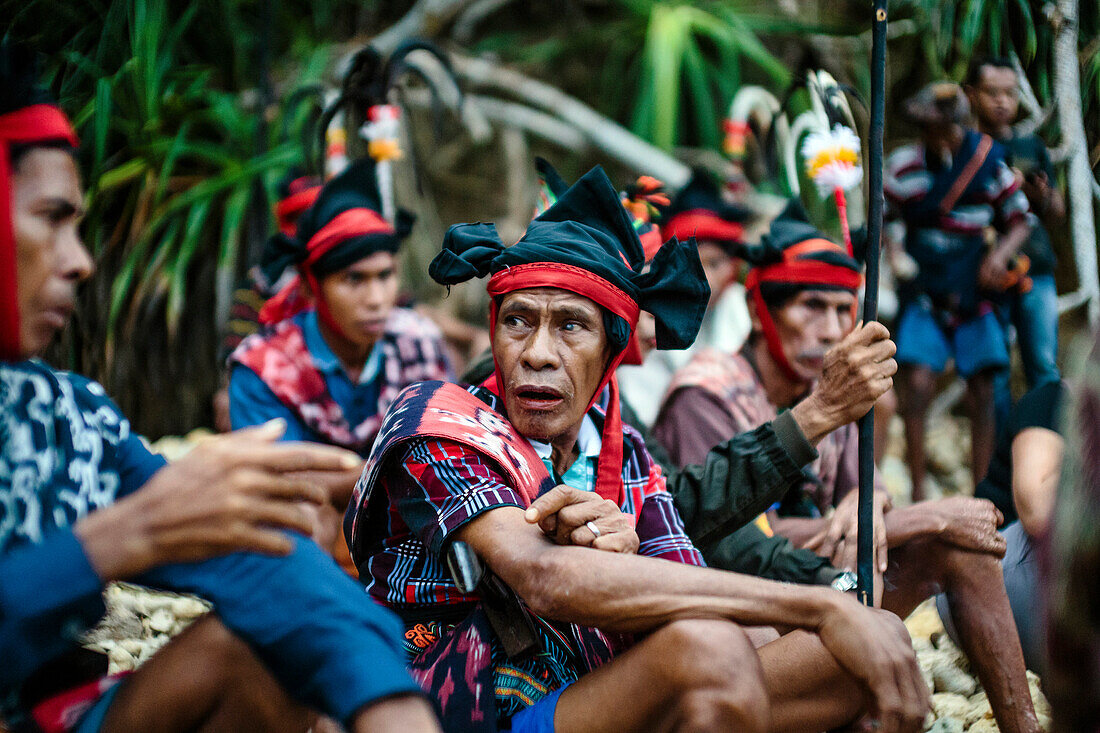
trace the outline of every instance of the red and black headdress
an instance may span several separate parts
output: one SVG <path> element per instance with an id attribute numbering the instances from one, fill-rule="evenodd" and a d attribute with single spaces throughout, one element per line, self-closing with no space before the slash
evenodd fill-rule
<path id="1" fill-rule="evenodd" d="M 36 68 L 33 57 L 5 42 L 0 47 L 0 360 L 15 360 L 21 357 L 20 334 L 20 319 L 17 296 L 16 245 L 12 219 L 13 211 L 12 187 L 14 174 L 12 156 L 13 147 L 59 143 L 76 148 L 78 139 L 66 115 L 52 103 L 47 93 L 37 85 Z"/>
<path id="2" fill-rule="evenodd" d="M 861 265 L 840 245 L 829 239 L 808 221 L 800 202 L 794 199 L 773 222 L 769 232 L 764 236 L 759 245 L 742 248 L 741 254 L 751 266 L 746 279 L 746 287 L 761 323 L 762 332 L 772 356 L 789 378 L 798 378 L 784 353 L 768 304 L 777 300 L 774 296 L 807 289 L 844 290 L 857 293 L 862 283 Z M 853 316 L 857 304 L 853 301 Z"/>
<path id="3" fill-rule="evenodd" d="M 355 162 L 324 186 L 313 205 L 298 219 L 296 235 L 276 234 L 265 250 L 261 265 L 267 278 L 273 283 L 287 267 L 295 266 L 311 288 L 319 315 L 330 327 L 335 328 L 324 303 L 318 296 L 320 280 L 377 252 L 396 252 L 412 227 L 413 216 L 400 209 L 393 224 L 381 216 L 377 183 L 372 159 L 363 159 Z M 302 302 L 292 297 L 299 285 L 295 280 L 265 304 L 260 314 L 261 324 L 274 323 L 289 317 L 302 309 Z"/>
<path id="4" fill-rule="evenodd" d="M 274 208 L 278 228 L 281 233 L 290 236 L 295 236 L 299 219 L 317 200 L 323 187 L 323 182 L 319 177 L 306 175 L 299 170 L 293 172 L 279 187 L 279 199 Z"/>
<path id="5" fill-rule="evenodd" d="M 661 235 L 666 238 L 674 237 L 685 239 L 692 237 L 700 241 L 710 241 L 719 245 L 731 256 L 737 256 L 744 239 L 744 223 L 751 218 L 751 211 L 746 207 L 724 200 L 717 184 L 706 171 L 696 170 L 686 186 L 678 192 L 667 209 L 662 212 Z"/>
<path id="6" fill-rule="evenodd" d="M 605 310 L 605 326 L 613 354 L 602 382 L 591 399 L 594 404 L 607 384 L 612 391 L 603 431 L 604 442 L 597 477 L 597 491 L 607 498 L 620 499 L 622 447 L 618 392 L 614 374 L 628 344 L 641 308 L 654 315 L 658 348 L 677 349 L 691 345 L 698 331 L 710 294 L 694 243 L 671 239 L 663 245 L 644 274 L 645 255 L 629 213 L 602 168 L 596 167 L 583 176 L 532 222 L 519 242 L 506 248 L 492 224 L 461 224 L 450 227 L 440 253 L 429 266 L 429 274 L 440 284 L 450 285 L 491 274 L 487 288 L 493 299 L 490 306 L 490 328 L 496 327 L 497 299 L 510 291 L 538 287 L 556 287 L 576 293 L 595 302 Z"/>

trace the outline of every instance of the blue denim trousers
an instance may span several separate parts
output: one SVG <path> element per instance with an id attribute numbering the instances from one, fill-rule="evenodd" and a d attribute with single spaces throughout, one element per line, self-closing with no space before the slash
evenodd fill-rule
<path id="1" fill-rule="evenodd" d="M 1011 299 L 1011 317 L 1017 331 L 1018 341 L 1028 389 L 1032 389 L 1040 384 L 1061 378 L 1056 362 L 1057 354 L 1058 311 L 1056 286 L 1053 275 L 1039 275 L 1033 277 L 1033 288 L 1027 293 Z"/>

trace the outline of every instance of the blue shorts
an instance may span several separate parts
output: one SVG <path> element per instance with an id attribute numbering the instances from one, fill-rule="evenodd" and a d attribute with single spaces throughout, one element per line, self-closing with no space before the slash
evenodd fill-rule
<path id="1" fill-rule="evenodd" d="M 938 373 L 944 371 L 950 358 L 954 359 L 956 372 L 965 379 L 987 369 L 1007 368 L 1010 364 L 1004 328 L 991 310 L 964 321 L 952 328 L 946 328 L 937 321 L 928 305 L 914 301 L 906 306 L 897 329 L 895 340 L 897 348 L 896 361 L 900 364 L 925 366 Z"/>
<path id="2" fill-rule="evenodd" d="M 554 733 L 554 718 L 558 699 L 571 682 L 549 694 L 531 706 L 524 709 L 512 717 L 510 730 L 514 733 Z"/>

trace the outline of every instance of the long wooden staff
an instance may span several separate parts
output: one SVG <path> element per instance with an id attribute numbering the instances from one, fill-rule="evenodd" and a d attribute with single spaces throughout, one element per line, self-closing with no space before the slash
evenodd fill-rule
<path id="1" fill-rule="evenodd" d="M 885 82 L 887 26 L 887 0 L 873 0 L 873 10 L 871 72 L 871 111 L 869 145 L 869 191 L 868 238 L 865 263 L 866 284 L 863 311 L 863 322 L 877 320 L 879 266 L 880 250 L 883 224 L 883 145 L 885 118 Z M 874 547 L 873 524 L 874 488 L 874 407 L 858 423 L 858 491 L 857 592 L 863 604 L 872 605 L 874 596 Z"/>

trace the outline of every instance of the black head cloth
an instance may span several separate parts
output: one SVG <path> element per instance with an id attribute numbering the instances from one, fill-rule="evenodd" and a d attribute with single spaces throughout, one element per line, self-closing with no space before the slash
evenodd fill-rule
<path id="1" fill-rule="evenodd" d="M 395 222 L 388 222 L 382 217 L 379 191 L 373 159 L 357 160 L 325 185 L 315 203 L 298 218 L 296 236 L 275 235 L 265 249 L 262 265 L 267 276 L 274 281 L 287 266 L 295 265 L 308 269 L 313 276 L 320 279 L 377 252 L 397 252 L 401 242 L 411 229 L 415 217 L 403 210 L 398 210 Z"/>
<path id="2" fill-rule="evenodd" d="M 715 242 L 732 256 L 738 256 L 744 237 L 744 223 L 752 217 L 752 210 L 742 205 L 725 200 L 717 182 L 707 171 L 696 169 L 688 183 L 676 194 L 667 208 L 661 212 L 662 236 L 686 239 L 693 236 L 697 239 Z"/>
<path id="3" fill-rule="evenodd" d="M 508 268 L 539 263 L 570 266 L 584 270 L 620 290 L 639 307 L 655 316 L 658 348 L 672 349 L 688 347 L 696 336 L 710 294 L 694 243 L 671 239 L 663 245 L 644 274 L 645 255 L 631 218 L 603 169 L 598 165 L 558 196 L 552 206 L 533 220 L 519 242 L 506 248 L 492 224 L 458 224 L 448 230 L 441 251 L 429 266 L 429 273 L 439 284 L 450 285 L 500 272 Z M 612 343 L 621 351 L 636 323 L 622 322 L 610 335 Z"/>

